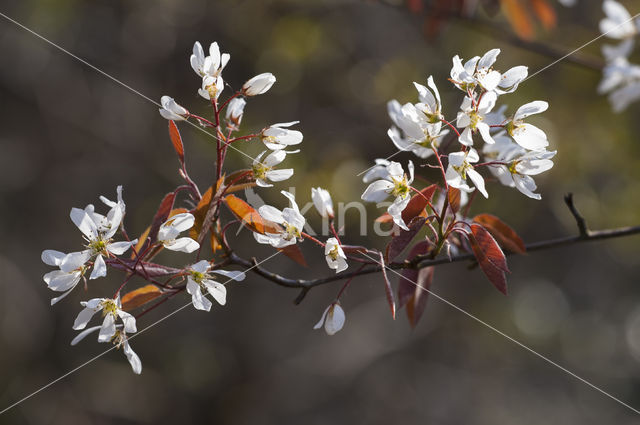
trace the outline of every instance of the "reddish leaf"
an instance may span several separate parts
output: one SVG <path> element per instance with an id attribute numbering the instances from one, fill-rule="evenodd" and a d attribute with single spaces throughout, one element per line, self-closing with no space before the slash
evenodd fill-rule
<path id="1" fill-rule="evenodd" d="M 447 195 L 449 204 L 454 214 L 458 212 L 460 208 L 461 197 L 461 193 L 459 189 L 451 187 L 449 187 Z"/>
<path id="2" fill-rule="evenodd" d="M 507 286 L 505 272 L 509 272 L 504 254 L 497 243 L 491 235 L 485 228 L 478 224 L 472 224 L 471 227 L 472 234 L 468 236 L 470 244 L 480 267 L 491 283 L 506 296 L 507 292 Z"/>
<path id="3" fill-rule="evenodd" d="M 386 296 L 391 312 L 393 318 L 395 321 L 396 313 L 396 306 L 393 293 L 390 282 L 387 275 L 386 271 L 386 267 L 384 261 L 384 257 L 381 252 L 379 256 L 380 260 L 380 264 L 382 267 L 382 274 L 384 279 L 385 287 L 385 292 Z"/>
<path id="4" fill-rule="evenodd" d="M 398 291 L 398 305 L 401 309 L 412 298 L 415 293 L 416 286 L 414 282 L 418 281 L 419 270 L 415 269 L 405 269 L 401 272 L 401 276 L 399 280 Z M 422 241 L 413 246 L 406 260 L 411 260 L 417 256 L 429 253 L 432 249 L 432 245 L 426 241 Z"/>
<path id="5" fill-rule="evenodd" d="M 139 288 L 124 295 L 121 299 L 122 305 L 122 309 L 126 311 L 130 311 L 147 303 L 163 295 L 163 293 L 157 286 L 150 284 L 143 287 Z"/>
<path id="6" fill-rule="evenodd" d="M 522 254 L 526 254 L 526 248 L 522 240 L 512 228 L 495 216 L 490 214 L 479 214 L 473 218 L 473 222 L 480 224 L 489 231 L 492 235 L 500 244 L 503 247 L 514 253 Z"/>
<path id="7" fill-rule="evenodd" d="M 234 215 L 241 220 L 244 225 L 251 230 L 262 234 L 267 233 L 278 233 L 280 230 L 280 226 L 275 223 L 270 222 L 263 219 L 256 210 L 243 200 L 233 195 L 229 195 L 225 197 L 225 202 Z"/>
<path id="8" fill-rule="evenodd" d="M 190 212 L 194 215 L 195 221 L 194 226 L 190 230 L 190 235 L 189 235 L 192 239 L 197 240 L 201 231 L 204 220 L 208 210 L 209 205 L 211 201 L 212 193 L 212 187 L 209 187 L 203 195 L 197 206 Z"/>
<path id="9" fill-rule="evenodd" d="M 524 39 L 532 39 L 534 34 L 534 29 L 528 13 L 525 7 L 521 4 L 521 0 L 502 0 L 502 5 L 508 20 L 514 30 L 518 35 L 520 37 Z"/>
<path id="10" fill-rule="evenodd" d="M 419 14 L 423 9 L 423 0 L 407 0 L 407 6 L 410 11 L 415 14 Z"/>
<path id="11" fill-rule="evenodd" d="M 290 245 L 278 250 L 300 265 L 304 267 L 308 266 L 303 254 L 298 245 L 294 244 L 295 245 Z"/>
<path id="12" fill-rule="evenodd" d="M 556 14 L 553 7 L 545 0 L 530 0 L 533 7 L 534 13 L 535 13 L 545 29 L 550 29 L 556 26 Z"/>
<path id="13" fill-rule="evenodd" d="M 413 195 L 406 207 L 402 213 L 403 222 L 408 223 L 415 217 L 421 215 L 433 196 L 438 186 L 434 184 Z M 393 221 L 391 216 L 387 213 L 386 213 L 376 219 L 376 221 L 384 223 L 391 222 Z"/>
<path id="14" fill-rule="evenodd" d="M 433 281 L 434 271 L 435 271 L 434 267 L 427 267 L 419 270 L 413 296 L 408 301 L 406 305 L 407 316 L 412 329 L 416 326 L 423 314 L 426 307 L 429 291 Z"/>
<path id="15" fill-rule="evenodd" d="M 390 262 L 394 260 L 406 247 L 420 231 L 426 222 L 426 218 L 422 217 L 415 217 L 408 226 L 410 230 L 406 231 L 401 229 L 399 234 L 393 237 L 387 246 L 386 252 L 387 256 L 387 261 Z"/>
<path id="16" fill-rule="evenodd" d="M 181 164 L 184 165 L 184 148 L 182 140 L 180 134 L 176 125 L 173 120 L 169 120 L 169 132 L 172 143 L 175 150 L 179 158 Z"/>

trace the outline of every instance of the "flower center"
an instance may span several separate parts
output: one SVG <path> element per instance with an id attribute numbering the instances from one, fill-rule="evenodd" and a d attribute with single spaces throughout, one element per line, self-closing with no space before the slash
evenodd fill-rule
<path id="1" fill-rule="evenodd" d="M 408 195 L 410 188 L 407 180 L 406 173 L 401 179 L 397 179 L 391 176 L 394 186 L 390 194 L 397 197 L 404 197 Z"/>
<path id="2" fill-rule="evenodd" d="M 336 261 L 337 260 L 339 255 L 338 246 L 336 245 L 331 249 L 327 255 L 334 261 Z"/>
<path id="3" fill-rule="evenodd" d="M 519 174 L 517 170 L 516 171 L 516 167 L 519 162 L 520 161 L 513 161 L 509 164 L 508 169 L 511 174 Z"/>
<path id="4" fill-rule="evenodd" d="M 260 163 L 253 165 L 253 174 L 256 179 L 265 179 L 266 177 L 266 173 L 272 169 L 272 167 L 268 167 Z"/>
<path id="5" fill-rule="evenodd" d="M 91 255 L 97 255 L 95 254 L 105 253 L 106 249 L 107 246 L 110 241 L 111 240 L 104 240 L 100 237 L 97 238 L 99 239 L 89 241 L 89 243 L 87 246 L 91 251 Z"/>
<path id="6" fill-rule="evenodd" d="M 107 300 L 102 301 L 100 305 L 102 308 L 102 313 L 103 317 L 109 314 L 116 316 L 117 314 L 118 307 L 114 300 L 110 299 L 105 299 Z"/>
<path id="7" fill-rule="evenodd" d="M 466 180 L 466 174 L 468 170 L 473 169 L 472 165 L 465 161 L 459 166 L 453 166 L 454 170 L 459 174 L 460 174 L 462 178 Z"/>
<path id="8" fill-rule="evenodd" d="M 290 224 L 285 221 L 283 224 L 285 228 L 285 230 L 283 233 L 283 238 L 288 241 L 292 239 L 301 237 L 301 233 L 299 229 L 296 227 Z"/>
<path id="9" fill-rule="evenodd" d="M 475 130 L 477 126 L 483 119 L 483 117 L 475 111 L 473 111 L 469 113 L 470 120 L 471 122 L 470 124 L 471 128 Z"/>

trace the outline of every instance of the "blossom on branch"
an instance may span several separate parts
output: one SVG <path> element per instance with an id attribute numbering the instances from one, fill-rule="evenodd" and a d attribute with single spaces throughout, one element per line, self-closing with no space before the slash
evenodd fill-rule
<path id="1" fill-rule="evenodd" d="M 184 237 L 178 238 L 179 234 L 193 227 L 196 218 L 190 213 L 180 213 L 171 217 L 161 225 L 158 231 L 157 239 L 167 250 L 178 251 L 189 253 L 196 251 L 200 246 L 198 242 L 189 237 Z"/>
<path id="2" fill-rule="evenodd" d="M 296 153 L 300 150 L 292 151 L 287 151 L 283 150 L 277 150 L 272 152 L 263 159 L 262 158 L 267 151 L 264 151 L 255 158 L 252 165 L 253 176 L 255 177 L 257 185 L 263 187 L 271 187 L 274 186 L 266 181 L 279 182 L 289 179 L 294 173 L 293 168 L 277 170 L 273 168 L 277 165 L 281 163 L 285 160 L 287 153 Z"/>
<path id="3" fill-rule="evenodd" d="M 139 357 L 130 346 L 126 332 L 121 325 L 116 325 L 116 330 L 114 335 L 109 340 L 101 341 L 99 342 L 112 342 L 116 347 L 118 349 L 122 347 L 125 355 L 131 366 L 134 373 L 136 374 L 140 374 L 142 370 L 142 365 Z M 101 328 L 100 325 L 86 329 L 81 332 L 71 341 L 71 345 L 75 346 L 87 336 Z"/>
<path id="4" fill-rule="evenodd" d="M 159 109 L 159 112 L 162 117 L 168 120 L 178 121 L 182 121 L 187 119 L 190 113 L 183 107 L 176 103 L 174 99 L 168 96 L 161 96 L 161 102 L 162 108 Z"/>
<path id="5" fill-rule="evenodd" d="M 448 155 L 449 163 L 446 173 L 446 180 L 449 185 L 453 187 L 469 193 L 475 189 L 468 185 L 466 181 L 468 176 L 476 188 L 488 199 L 488 194 L 485 188 L 484 179 L 474 168 L 472 164 L 478 162 L 479 156 L 475 149 L 469 148 L 468 152 L 455 152 Z"/>
<path id="6" fill-rule="evenodd" d="M 277 233 L 272 233 L 268 232 L 264 234 L 254 232 L 253 234 L 256 241 L 262 244 L 269 244 L 276 248 L 283 248 L 302 240 L 302 233 L 306 221 L 300 212 L 297 204 L 294 195 L 286 191 L 281 191 L 282 194 L 290 200 L 290 207 L 286 208 L 281 211 L 269 205 L 264 205 L 259 208 L 258 212 L 262 218 L 271 222 L 278 224 L 283 228 Z"/>
<path id="7" fill-rule="evenodd" d="M 311 188 L 311 194 L 312 200 L 316 209 L 320 215 L 324 218 L 328 218 L 333 219 L 334 215 L 333 204 L 330 193 L 325 189 L 319 187 L 317 188 Z"/>
<path id="8" fill-rule="evenodd" d="M 323 313 L 321 318 L 316 324 L 313 329 L 319 329 L 323 327 L 328 335 L 333 335 L 342 329 L 344 325 L 345 319 L 345 314 L 339 303 L 337 301 L 328 307 L 327 307 Z"/>
<path id="9" fill-rule="evenodd" d="M 287 128 L 300 122 L 298 121 L 293 121 L 291 122 L 274 124 L 265 129 L 261 133 L 261 139 L 262 141 L 268 149 L 275 150 L 283 149 L 291 145 L 296 145 L 301 143 L 303 139 L 303 135 L 300 131 L 287 129 Z"/>
<path id="10" fill-rule="evenodd" d="M 231 280 L 241 281 L 245 279 L 244 272 L 219 270 L 210 270 L 211 264 L 206 260 L 202 260 L 188 268 L 187 273 L 188 271 L 186 290 L 192 297 L 192 302 L 194 307 L 199 310 L 210 311 L 212 304 L 202 292 L 208 293 L 221 305 L 226 305 L 226 285 L 212 279 L 211 273 L 216 273 L 227 277 Z"/>
<path id="11" fill-rule="evenodd" d="M 122 310 L 121 302 L 119 295 L 115 299 L 107 298 L 95 298 L 80 303 L 84 308 L 78 315 L 74 322 L 73 329 L 78 330 L 84 329 L 93 316 L 98 312 L 101 311 L 104 318 L 99 332 L 98 341 L 103 342 L 108 341 L 116 334 L 116 320 L 119 318 L 122 322 L 125 331 L 132 333 L 137 331 L 136 326 L 136 319 L 130 314 Z"/>
<path id="12" fill-rule="evenodd" d="M 346 256 L 338 240 L 334 237 L 327 239 L 325 246 L 325 257 L 329 268 L 334 270 L 338 273 L 343 271 L 347 269 L 348 265 L 346 261 Z"/>
<path id="13" fill-rule="evenodd" d="M 242 89 L 242 93 L 246 96 L 254 96 L 266 93 L 272 86 L 276 81 L 275 76 L 271 73 L 263 73 L 253 77 L 244 83 Z"/>

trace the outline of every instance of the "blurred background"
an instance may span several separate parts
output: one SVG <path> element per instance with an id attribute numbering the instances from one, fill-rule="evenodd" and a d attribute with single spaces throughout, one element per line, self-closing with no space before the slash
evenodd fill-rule
<path id="1" fill-rule="evenodd" d="M 305 424 L 495 424 L 638 423 L 636 414 L 432 297 L 420 324 L 412 331 L 401 310 L 394 322 L 390 316 L 380 275 L 357 278 L 341 300 L 347 316 L 345 328 L 333 337 L 311 329 L 342 284 L 338 282 L 312 290 L 300 306 L 292 305 L 297 293 L 252 276 L 229 289 L 228 304 L 205 313 L 188 308 L 134 339 L 131 344 L 143 361 L 143 374 L 135 376 L 121 352 L 113 351 L 1 416 L 2 424 L 145 424 L 150 423 Z M 194 113 L 209 116 L 208 104 L 196 95 L 200 82 L 188 63 L 193 43 L 217 41 L 232 58 L 224 73 L 225 81 L 236 88 L 255 73 L 273 72 L 279 80 L 269 93 L 248 102 L 242 127 L 246 134 L 276 122 L 298 120 L 305 137 L 300 154 L 286 158 L 297 174 L 277 189 L 295 186 L 301 204 L 308 200 L 311 186 L 329 188 L 335 202 L 357 200 L 366 186 L 355 175 L 395 150 L 387 135 L 387 100 L 416 101 L 412 81 L 424 82 L 432 74 L 443 97 L 445 117 L 454 117 L 462 97 L 446 80 L 454 54 L 469 58 L 499 46 L 498 70 L 525 63 L 532 73 L 598 35 L 601 2 L 581 0 L 569 10 L 550 0 L 557 22 L 532 16 L 527 24 L 508 7 L 514 1 L 476 2 L 317 0 L 164 0 L 148 1 L 2 0 L 2 12 L 155 100 L 167 93 Z M 113 293 L 122 276 L 115 270 L 52 307 L 42 275 L 52 269 L 39 261 L 42 249 L 77 250 L 83 241 L 68 217 L 70 208 L 96 203 L 100 194 L 114 199 L 116 185 L 123 184 L 129 233 L 144 231 L 163 195 L 180 183 L 177 162 L 157 107 L 3 18 L 0 22 L 0 212 L 0 410 L 108 348 L 90 338 L 71 348 L 72 326 L 81 300 Z M 437 267 L 433 291 L 630 404 L 640 408 L 640 305 L 638 237 L 631 237 L 510 257 L 509 297 L 499 294 L 477 269 L 469 270 L 461 263 Z M 532 119 L 548 133 L 552 149 L 558 149 L 555 167 L 539 179 L 542 201 L 530 200 L 511 188 L 492 186 L 489 200 L 477 199 L 471 213 L 489 212 L 500 216 L 529 242 L 576 233 L 575 224 L 562 200 L 563 193 L 574 192 L 577 206 L 593 229 L 640 224 L 640 155 L 638 105 L 613 115 L 605 97 L 596 95 L 602 39 L 577 53 L 583 65 L 563 61 L 522 84 L 516 93 L 502 98 L 513 109 L 538 98 L 550 102 L 549 111 Z M 203 189 L 209 186 L 214 172 L 215 144 L 195 128 L 181 125 L 191 174 Z M 303 244 L 310 266 L 306 270 L 280 255 L 264 265 L 294 278 L 330 275 L 319 249 Z M 383 238 L 361 236 L 356 209 L 347 214 L 346 241 L 384 247 Z M 264 258 L 272 253 L 244 232 L 233 243 L 246 254 Z M 139 330 L 190 300 L 181 295 L 139 321 Z M 277 190 L 259 190 L 261 197 L 280 208 L 285 205 Z M 230 150 L 229 169 L 248 167 L 248 159 Z M 258 145 L 237 145 L 252 157 L 262 150 Z M 632 14 L 640 11 L 640 1 L 624 1 Z M 308 219 L 319 228 L 319 217 L 311 211 Z M 370 206 L 370 218 L 380 213 Z M 404 163 L 410 154 L 396 156 Z"/>

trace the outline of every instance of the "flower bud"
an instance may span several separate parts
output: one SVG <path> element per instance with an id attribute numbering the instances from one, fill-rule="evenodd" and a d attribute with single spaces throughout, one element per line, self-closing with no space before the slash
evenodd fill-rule
<path id="1" fill-rule="evenodd" d="M 345 314 L 339 303 L 335 302 L 328 307 L 324 312 L 320 320 L 314 327 L 314 329 L 320 329 L 324 326 L 325 330 L 328 335 L 333 335 L 342 329 L 344 325 L 345 319 Z"/>
<path id="2" fill-rule="evenodd" d="M 236 125 L 240 125 L 243 116 L 244 108 L 246 104 L 246 100 L 242 98 L 233 98 L 229 103 L 226 110 L 226 120 L 230 121 Z"/>
<path id="3" fill-rule="evenodd" d="M 270 73 L 264 73 L 253 77 L 244 84 L 242 89 L 244 95 L 249 96 L 254 96 L 262 94 L 268 91 L 271 87 L 276 81 L 276 79 L 274 75 Z"/>
<path id="4" fill-rule="evenodd" d="M 312 192 L 311 196 L 315 207 L 319 213 L 323 218 L 334 218 L 334 213 L 332 200 L 330 194 L 327 190 L 320 188 L 312 188 Z"/>
<path id="5" fill-rule="evenodd" d="M 161 101 L 162 108 L 159 109 L 161 116 L 166 119 L 176 121 L 186 120 L 189 114 L 187 110 L 183 107 L 176 103 L 174 99 L 168 96 L 162 96 Z"/>

